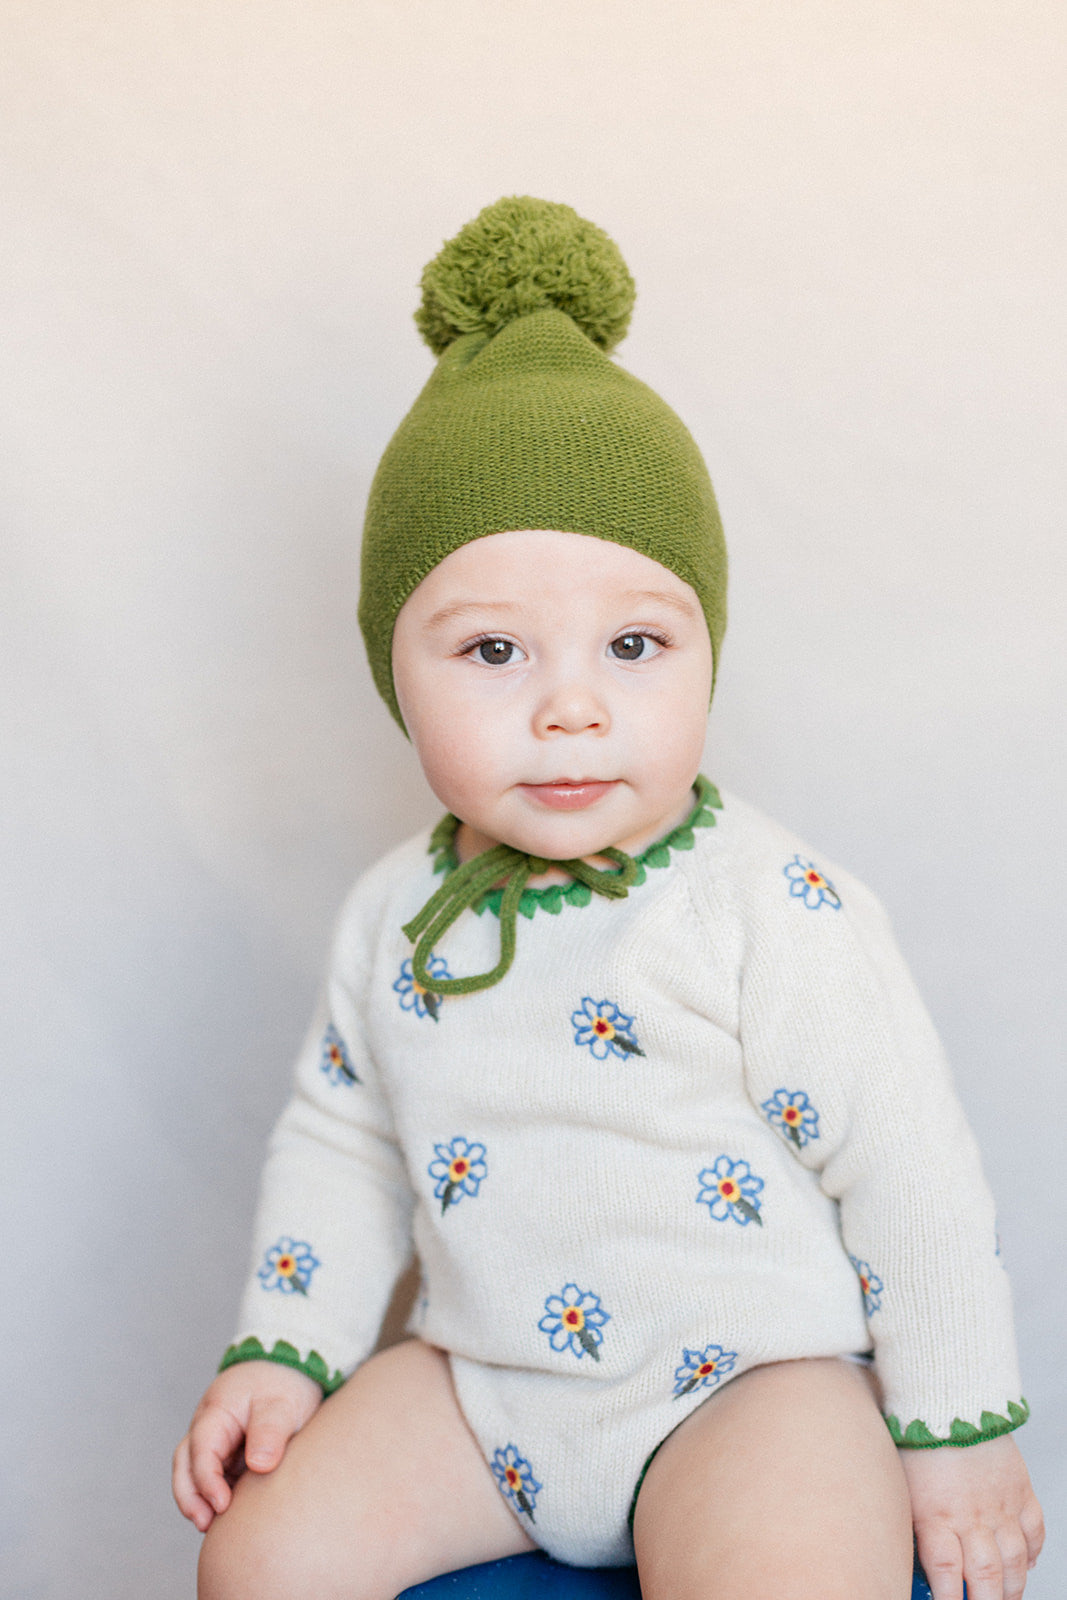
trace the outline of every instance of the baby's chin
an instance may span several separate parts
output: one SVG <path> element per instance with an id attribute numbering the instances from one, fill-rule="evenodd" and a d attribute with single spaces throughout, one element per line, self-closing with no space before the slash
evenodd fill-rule
<path id="1" fill-rule="evenodd" d="M 614 848 L 633 854 L 652 843 L 675 822 L 674 812 L 665 819 L 648 816 L 632 804 L 632 796 L 620 785 L 618 790 L 580 811 L 558 811 L 543 807 L 526 796 L 518 797 L 516 803 L 505 808 L 490 821 L 464 822 L 456 841 L 461 858 L 467 860 L 499 843 L 548 861 L 563 861 L 580 858 L 594 861 L 605 849 Z M 688 810 L 688 794 L 680 809 Z"/>

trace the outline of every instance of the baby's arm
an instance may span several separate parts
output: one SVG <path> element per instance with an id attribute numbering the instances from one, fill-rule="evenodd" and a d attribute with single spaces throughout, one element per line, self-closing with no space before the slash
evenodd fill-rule
<path id="1" fill-rule="evenodd" d="M 227 1510 L 232 1494 L 231 1486 L 245 1466 L 253 1472 L 268 1473 L 280 1463 L 290 1439 L 313 1415 L 323 1399 L 321 1387 L 304 1373 L 270 1361 L 249 1361 L 229 1368 L 216 1377 L 197 1406 L 189 1431 L 179 1443 L 173 1459 L 172 1491 L 180 1510 L 203 1534 L 217 1515 Z"/>
<path id="2" fill-rule="evenodd" d="M 1016 1600 L 1023 1592 L 1028 1570 L 1034 1565 L 1045 1538 L 1042 1514 L 1020 1453 L 1012 1437 L 1005 1435 L 975 1445 L 934 1449 L 901 1449 L 900 1454 L 909 1491 L 919 1556 L 936 1600 L 961 1600 L 963 1578 L 967 1581 L 969 1600 Z"/>
<path id="3" fill-rule="evenodd" d="M 930 1020 L 916 994 L 880 907 L 863 887 L 834 872 L 835 888 L 798 853 L 794 862 L 807 867 L 825 888 L 806 899 L 783 889 L 781 865 L 760 863 L 747 912 L 751 919 L 742 992 L 742 1040 L 750 1095 L 781 1132 L 787 1110 L 797 1126 L 784 1128 L 799 1162 L 817 1174 L 823 1191 L 839 1202 L 843 1239 L 860 1281 L 890 1433 L 898 1445 L 911 1494 L 916 1532 L 937 1600 L 959 1600 L 965 1574 L 971 1600 L 1016 1600 L 1041 1541 L 1040 1513 L 1010 1432 L 1029 1415 L 1019 1389 L 1007 1280 L 997 1251 L 992 1199 Z"/>

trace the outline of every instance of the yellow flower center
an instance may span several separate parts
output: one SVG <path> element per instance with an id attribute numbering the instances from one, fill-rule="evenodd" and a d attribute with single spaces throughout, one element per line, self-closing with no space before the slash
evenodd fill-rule
<path id="1" fill-rule="evenodd" d="M 600 1037 L 610 1041 L 614 1036 L 616 1031 L 613 1024 L 603 1017 L 598 1016 L 593 1025 L 594 1032 Z"/>
<path id="2" fill-rule="evenodd" d="M 449 1173 L 451 1181 L 455 1182 L 463 1178 L 469 1170 L 469 1162 L 464 1158 L 460 1157 L 453 1160 L 450 1166 Z"/>
<path id="3" fill-rule="evenodd" d="M 276 1264 L 276 1269 L 279 1274 L 288 1277 L 292 1276 L 296 1270 L 296 1265 L 295 1258 L 291 1255 L 286 1255 L 280 1256 Z"/>
<path id="4" fill-rule="evenodd" d="M 565 1310 L 562 1320 L 565 1326 L 574 1331 L 580 1332 L 585 1324 L 585 1317 L 583 1311 L 577 1307 L 570 1307 Z"/>
<path id="5" fill-rule="evenodd" d="M 866 1276 L 861 1274 L 860 1279 L 861 1288 L 864 1295 L 868 1294 L 870 1287 L 870 1281 Z"/>
<path id="6" fill-rule="evenodd" d="M 697 1375 L 701 1377 L 705 1377 L 710 1375 L 716 1371 L 716 1362 L 713 1360 L 701 1363 L 697 1370 Z"/>
<path id="7" fill-rule="evenodd" d="M 514 1467 L 508 1466 L 505 1470 L 505 1478 L 509 1487 L 513 1490 L 517 1490 L 521 1485 L 521 1476 Z"/>
<path id="8" fill-rule="evenodd" d="M 809 871 L 806 876 L 809 884 L 816 886 L 823 886 L 824 880 L 817 871 Z"/>
<path id="9" fill-rule="evenodd" d="M 801 1114 L 795 1105 L 790 1105 L 783 1111 L 783 1117 L 785 1121 L 791 1124 L 795 1124 L 801 1120 Z"/>
<path id="10" fill-rule="evenodd" d="M 426 993 L 425 987 L 416 980 L 412 979 L 413 991 L 416 995 L 422 995 Z"/>
<path id="11" fill-rule="evenodd" d="M 729 1201 L 736 1199 L 739 1191 L 738 1186 L 732 1178 L 725 1178 L 719 1181 L 718 1187 L 720 1195 Z"/>

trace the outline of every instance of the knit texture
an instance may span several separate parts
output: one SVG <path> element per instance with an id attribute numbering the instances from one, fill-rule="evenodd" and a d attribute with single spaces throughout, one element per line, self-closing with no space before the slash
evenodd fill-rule
<path id="1" fill-rule="evenodd" d="M 716 672 L 726 621 L 726 550 L 714 492 L 701 454 L 684 424 L 653 391 L 613 362 L 605 352 L 627 326 L 630 278 L 612 242 L 565 207 L 518 198 L 488 208 L 427 268 L 426 295 L 418 320 L 433 348 L 442 350 L 435 370 L 383 455 L 371 488 L 364 527 L 359 617 L 376 686 L 402 727 L 390 665 L 396 615 L 421 580 L 451 552 L 478 538 L 513 529 L 547 529 L 591 535 L 634 548 L 670 570 L 696 590 L 707 622 Z"/>
<path id="2" fill-rule="evenodd" d="M 274 1133 L 256 1228 L 255 1261 L 236 1337 L 346 1374 L 372 1351 L 391 1290 L 414 1246 L 424 1274 L 413 1329 L 449 1353 L 459 1401 L 503 1493 L 532 1536 L 557 1557 L 593 1566 L 631 1559 L 626 1519 L 638 1474 L 655 1445 L 712 1391 L 755 1364 L 874 1350 L 891 1431 L 908 1446 L 965 1445 L 1024 1421 L 1005 1272 L 996 1250 L 993 1205 L 933 1030 L 874 897 L 785 831 L 726 794 L 713 826 L 694 826 L 624 899 L 535 904 L 515 964 L 499 984 L 477 993 L 439 994 L 416 980 L 402 929 L 437 882 L 428 834 L 395 851 L 358 884 L 341 918 L 326 999 L 298 1068 L 296 1090 Z M 431 981 L 488 968 L 500 946 L 497 916 L 468 911 L 446 932 L 427 964 Z"/>

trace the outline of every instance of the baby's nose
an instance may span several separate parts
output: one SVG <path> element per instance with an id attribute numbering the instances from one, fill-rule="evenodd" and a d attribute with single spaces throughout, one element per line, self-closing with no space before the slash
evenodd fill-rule
<path id="1" fill-rule="evenodd" d="M 590 686 L 578 680 L 559 685 L 542 703 L 535 718 L 536 730 L 540 736 L 551 736 L 562 733 L 605 732 L 610 722 L 606 708 Z"/>

